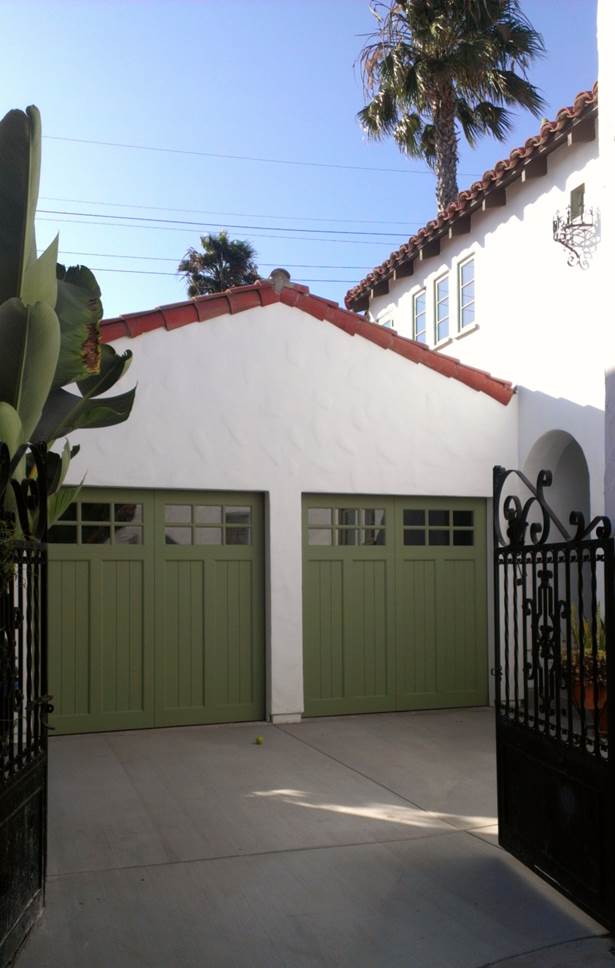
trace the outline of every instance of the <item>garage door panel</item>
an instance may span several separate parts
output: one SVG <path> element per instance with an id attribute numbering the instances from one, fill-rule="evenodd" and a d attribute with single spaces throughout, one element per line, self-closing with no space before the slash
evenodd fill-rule
<path id="1" fill-rule="evenodd" d="M 477 705 L 487 703 L 485 501 L 474 499 L 427 497 L 397 497 L 342 495 L 314 495 L 304 497 L 304 654 L 306 715 L 313 715 Z"/>
<path id="2" fill-rule="evenodd" d="M 101 600 L 99 621 L 101 658 L 100 694 L 100 708 L 103 713 L 144 712 L 143 612 L 144 600 L 143 563 L 139 561 L 123 561 L 105 560 L 100 565 Z"/>
<path id="3" fill-rule="evenodd" d="M 49 689 L 54 698 L 55 720 L 86 716 L 91 712 L 90 695 L 90 678 L 92 666 L 92 648 L 90 612 L 90 563 L 86 561 L 49 562 L 49 601 L 53 604 L 49 617 L 49 638 L 54 647 L 54 661 L 49 664 Z"/>
<path id="4" fill-rule="evenodd" d="M 212 694 L 218 706 L 238 706 L 255 703 L 256 698 L 256 685 L 254 679 L 253 659 L 254 639 L 252 632 L 254 621 L 252 595 L 254 579 L 252 561 L 241 560 L 237 561 L 216 561 L 213 568 L 211 598 L 214 604 L 211 650 L 207 653 L 211 665 L 209 676 Z"/>
<path id="5" fill-rule="evenodd" d="M 164 642 L 159 658 L 158 682 L 161 712 L 172 715 L 175 710 L 201 708 L 205 705 L 203 651 L 204 631 L 204 563 L 200 561 L 173 561 L 164 562 L 164 569 L 159 582 L 162 599 L 162 619 L 159 632 Z"/>
<path id="6" fill-rule="evenodd" d="M 400 563 L 399 572 L 400 578 L 397 588 L 397 611 L 398 615 L 397 632 L 398 703 L 401 707 L 434 700 L 438 689 L 436 627 L 437 611 L 436 606 L 437 596 L 436 561 L 404 561 Z"/>
<path id="7" fill-rule="evenodd" d="M 355 559 L 347 564 L 347 620 L 350 631 L 347 647 L 350 653 L 345 664 L 346 671 L 344 696 L 365 698 L 386 697 L 388 688 L 388 659 L 386 646 L 388 621 L 387 610 L 387 562 L 373 560 L 363 561 Z"/>
<path id="8" fill-rule="evenodd" d="M 484 638 L 478 626 L 479 620 L 485 617 L 481 607 L 478 570 L 479 566 L 474 560 L 440 562 L 440 572 L 439 593 L 442 606 L 438 613 L 439 660 L 438 665 L 439 692 L 453 704 L 475 704 L 485 702 L 486 666 L 485 659 Z"/>
<path id="9" fill-rule="evenodd" d="M 305 670 L 306 696 L 332 700 L 344 696 L 343 617 L 343 562 L 339 561 L 307 561 L 304 579 L 306 590 L 305 601 L 310 603 L 304 614 L 304 625 L 306 661 Z"/>

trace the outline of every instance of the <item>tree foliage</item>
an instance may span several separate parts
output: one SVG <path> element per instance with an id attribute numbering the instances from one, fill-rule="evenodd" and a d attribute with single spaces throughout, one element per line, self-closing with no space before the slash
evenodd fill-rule
<path id="1" fill-rule="evenodd" d="M 223 230 L 216 234 L 209 234 L 201 237 L 202 252 L 191 247 L 178 266 L 178 272 L 183 273 L 187 283 L 188 295 L 192 297 L 211 293 L 224 291 L 229 288 L 254 283 L 258 278 L 258 268 L 255 262 L 256 253 L 251 244 L 244 240 L 230 240 L 227 232 Z"/>
<path id="2" fill-rule="evenodd" d="M 392 136 L 404 154 L 425 159 L 435 171 L 437 179 L 436 195 L 440 211 L 457 196 L 458 143 L 461 132 L 472 147 L 481 136 L 488 134 L 503 142 L 512 127 L 511 109 L 519 105 L 538 117 L 545 103 L 526 73 L 533 60 L 544 53 L 544 41 L 521 10 L 519 0 L 401 0 L 387 3 L 377 2 L 371 9 L 379 25 L 361 50 L 359 60 L 367 103 L 357 115 L 368 138 L 377 139 Z"/>

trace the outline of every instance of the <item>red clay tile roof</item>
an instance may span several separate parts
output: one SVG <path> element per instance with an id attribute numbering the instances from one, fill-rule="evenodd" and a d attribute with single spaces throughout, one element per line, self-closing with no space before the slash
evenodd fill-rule
<path id="1" fill-rule="evenodd" d="M 543 157 L 562 144 L 571 130 L 597 113 L 598 97 L 598 87 L 596 82 L 591 90 L 579 93 L 572 106 L 560 109 L 554 121 L 544 121 L 537 136 L 528 139 L 523 146 L 513 149 L 508 158 L 498 162 L 467 190 L 462 191 L 450 205 L 434 219 L 430 221 L 380 265 L 375 268 L 360 282 L 348 291 L 345 298 L 346 307 L 357 310 L 365 308 L 372 289 L 378 284 L 391 278 L 396 269 L 412 260 L 426 244 L 444 235 L 455 220 L 470 213 L 480 206 L 484 198 L 495 190 L 501 188 L 520 177 L 524 169 L 537 159 Z"/>
<path id="2" fill-rule="evenodd" d="M 278 292 L 271 281 L 263 280 L 252 285 L 236 288 L 139 313 L 128 314 L 101 321 L 102 341 L 108 343 L 123 337 L 135 337 L 159 328 L 171 330 L 196 322 L 202 322 L 224 315 L 281 302 L 336 326 L 352 336 L 359 335 L 416 363 L 422 364 L 475 390 L 483 392 L 504 405 L 508 404 L 514 392 L 512 384 L 428 348 L 422 344 L 402 337 L 393 331 L 367 321 L 364 317 L 343 309 L 333 301 L 311 294 L 307 286 L 288 284 Z"/>

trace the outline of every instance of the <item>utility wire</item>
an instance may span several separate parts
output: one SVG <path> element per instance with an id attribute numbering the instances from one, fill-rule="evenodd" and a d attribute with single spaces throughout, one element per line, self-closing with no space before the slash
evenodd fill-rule
<path id="1" fill-rule="evenodd" d="M 103 217 L 107 219 L 122 220 L 132 222 L 152 222 L 157 224 L 182 225 L 197 228 L 218 228 L 220 223 L 201 222 L 177 219 L 167 219 L 151 217 L 119 215 L 104 213 L 38 209 L 42 214 L 89 218 L 92 217 L 96 218 Z M 357 230 L 297 228 L 286 226 L 248 225 L 226 224 L 225 228 L 245 230 L 291 231 L 299 233 L 311 233 L 318 232 L 322 234 L 373 236 L 398 239 L 400 233 L 388 233 Z"/>
<path id="2" fill-rule="evenodd" d="M 165 261 L 179 264 L 183 257 L 167 257 L 136 255 L 132 254 L 112 253 L 86 252 L 69 250 L 60 250 L 59 254 L 64 255 L 82 256 L 98 258 L 102 257 L 107 258 L 116 258 L 133 260 L 152 261 Z M 285 263 L 286 268 L 334 269 L 369 271 L 372 267 L 370 266 L 354 266 L 322 264 L 297 264 Z M 258 261 L 259 266 L 268 267 L 276 267 L 279 263 L 269 263 Z"/>
<path id="3" fill-rule="evenodd" d="M 178 273 L 144 270 L 113 268 L 91 267 L 91 272 L 108 272 L 151 275 L 162 276 L 172 276 L 179 279 L 182 274 Z M 350 280 L 334 279 L 303 279 L 298 281 L 309 283 L 326 283 L 324 282 L 351 284 L 356 283 L 355 279 Z"/>
<path id="4" fill-rule="evenodd" d="M 185 234 L 187 229 L 163 225 L 151 225 L 114 223 L 102 221 L 78 221 L 74 219 L 43 217 L 38 218 L 41 222 L 46 221 L 56 224 L 61 223 L 77 225 L 105 226 L 109 227 L 181 232 Z M 355 239 L 325 238 L 303 237 L 279 235 L 257 234 L 251 233 L 252 238 L 284 240 L 298 242 L 307 242 L 368 245 L 374 247 L 380 244 L 377 240 L 370 241 Z M 386 243 L 390 245 L 396 243 Z M 109 216 L 100 216 L 104 218 Z"/>
<path id="5" fill-rule="evenodd" d="M 177 208 L 129 203 L 121 203 L 87 199 L 77 199 L 52 196 L 39 196 L 40 200 L 61 202 L 75 204 L 102 205 L 102 206 L 184 213 L 196 215 L 217 215 L 227 217 L 280 219 L 281 220 L 294 220 L 346 224 L 367 224 L 408 226 L 413 225 L 423 225 L 421 221 L 413 220 L 398 221 L 392 220 L 348 219 L 313 217 L 301 215 L 288 216 L 279 214 L 223 212 L 224 211 Z"/>
<path id="6" fill-rule="evenodd" d="M 387 168 L 306 161 L 209 152 L 157 146 L 111 142 L 98 140 L 47 135 L 42 136 L 49 140 L 91 145 L 192 156 L 255 162 L 293 166 L 348 170 L 379 173 L 391 173 L 428 175 L 433 173 L 428 170 Z M 479 173 L 467 173 L 461 173 L 465 177 L 480 177 Z"/>

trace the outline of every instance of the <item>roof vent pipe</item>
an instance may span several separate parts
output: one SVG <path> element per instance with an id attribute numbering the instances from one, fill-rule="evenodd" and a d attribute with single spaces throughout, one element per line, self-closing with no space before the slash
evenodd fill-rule
<path id="1" fill-rule="evenodd" d="M 270 277 L 273 284 L 273 287 L 276 293 L 280 293 L 283 288 L 291 284 L 291 275 L 285 268 L 276 268 L 271 272 Z"/>

